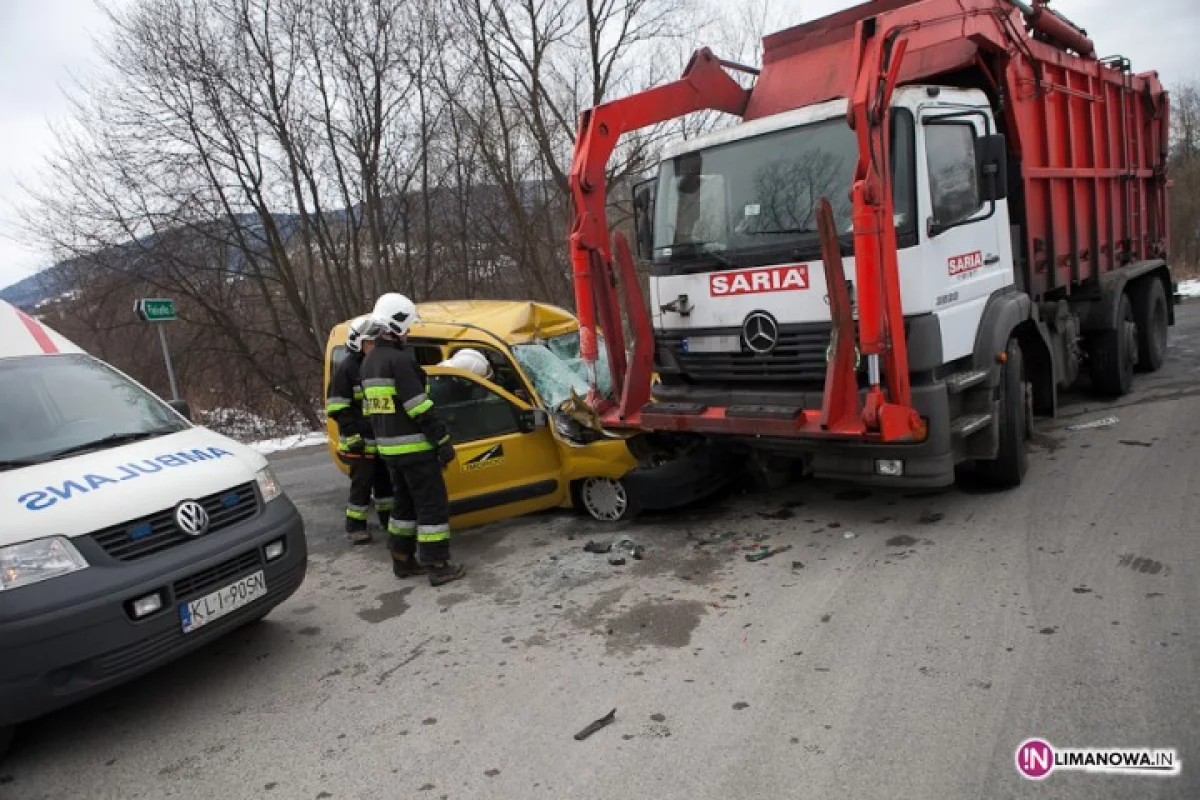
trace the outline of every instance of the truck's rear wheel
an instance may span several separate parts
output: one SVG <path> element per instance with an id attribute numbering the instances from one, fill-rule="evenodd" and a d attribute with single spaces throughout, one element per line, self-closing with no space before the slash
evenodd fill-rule
<path id="1" fill-rule="evenodd" d="M 1091 343 L 1089 363 L 1092 380 L 1097 391 L 1108 396 L 1117 397 L 1128 393 L 1132 385 L 1134 370 L 1138 360 L 1138 327 L 1134 317 L 1132 304 L 1127 294 L 1123 294 L 1119 303 L 1116 328 L 1096 335 Z"/>
<path id="2" fill-rule="evenodd" d="M 1027 470 L 1028 463 L 1026 441 L 1029 433 L 1028 406 L 1028 388 L 1024 373 L 1023 354 L 1017 339 L 1010 339 L 1006 348 L 1006 359 L 1002 369 L 999 415 L 999 447 L 995 460 L 977 462 L 976 469 L 978 475 L 989 484 L 1005 488 L 1019 486 Z"/>
<path id="3" fill-rule="evenodd" d="M 1146 276 L 1135 285 L 1132 296 L 1133 312 L 1138 334 L 1137 338 L 1138 350 L 1137 369 L 1144 372 L 1154 372 L 1161 368 L 1166 356 L 1169 318 L 1166 293 L 1162 281 L 1156 276 Z"/>

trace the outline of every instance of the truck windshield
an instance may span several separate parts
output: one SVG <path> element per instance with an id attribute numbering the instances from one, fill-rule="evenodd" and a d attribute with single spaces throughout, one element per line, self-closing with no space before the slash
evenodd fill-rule
<path id="1" fill-rule="evenodd" d="M 654 222 L 654 260 L 658 263 L 674 263 L 702 259 L 715 260 L 721 267 L 738 266 L 728 258 L 742 251 L 801 249 L 807 258 L 818 255 L 816 210 L 821 196 L 829 199 L 839 233 L 851 232 L 850 190 L 857 158 L 856 139 L 843 118 L 834 119 L 765 134 L 685 154 L 664 161 L 660 166 Z M 897 228 L 907 225 L 912 216 L 912 116 L 903 111 L 893 115 L 892 140 L 895 211 Z"/>
<path id="2" fill-rule="evenodd" d="M 159 399 L 98 360 L 86 355 L 62 355 L 16 358 L 0 360 L 0 468 L 4 470 L 35 464 L 184 430 L 190 426 Z"/>

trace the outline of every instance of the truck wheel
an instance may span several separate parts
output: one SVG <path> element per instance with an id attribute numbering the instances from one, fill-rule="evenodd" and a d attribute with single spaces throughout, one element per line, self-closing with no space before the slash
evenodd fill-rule
<path id="1" fill-rule="evenodd" d="M 595 520 L 603 522 L 617 522 L 630 520 L 637 514 L 638 508 L 623 481 L 614 478 L 592 477 L 578 481 L 575 486 L 575 498 L 576 506 L 582 509 Z"/>
<path id="2" fill-rule="evenodd" d="M 1029 432 L 1027 384 L 1025 380 L 1022 349 L 1016 339 L 1010 339 L 1006 348 L 1006 358 L 1001 378 L 1001 394 L 999 412 L 999 447 L 996 459 L 977 462 L 977 474 L 986 482 L 999 487 L 1008 488 L 1020 486 L 1028 466 L 1026 442 Z"/>
<path id="3" fill-rule="evenodd" d="M 1150 276 L 1138 282 L 1133 291 L 1133 311 L 1138 333 L 1137 341 L 1138 347 L 1137 367 L 1139 371 L 1154 372 L 1161 368 L 1166 356 L 1168 332 L 1168 310 L 1166 294 L 1161 280 L 1156 276 Z"/>
<path id="4" fill-rule="evenodd" d="M 1094 338 L 1091 348 L 1090 359 L 1091 376 L 1096 389 L 1104 395 L 1118 397 L 1128 393 L 1132 385 L 1134 371 L 1138 358 L 1138 333 L 1129 296 L 1123 293 L 1119 303 L 1116 329 L 1102 332 Z"/>

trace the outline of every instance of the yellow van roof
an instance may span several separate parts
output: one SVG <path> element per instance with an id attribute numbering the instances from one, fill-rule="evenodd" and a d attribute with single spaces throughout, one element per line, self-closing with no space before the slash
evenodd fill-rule
<path id="1" fill-rule="evenodd" d="M 421 322 L 412 330 L 414 335 L 421 336 L 421 328 L 439 325 L 468 325 L 484 329 L 510 344 L 520 344 L 573 332 L 578 329 L 578 322 L 573 315 L 561 308 L 544 303 L 515 301 L 464 300 L 417 304 Z"/>
<path id="2" fill-rule="evenodd" d="M 573 315 L 559 307 L 543 303 L 518 301 L 461 300 L 416 304 L 422 322 L 413 326 L 409 334 L 417 338 L 450 339 L 469 336 L 471 330 L 464 325 L 485 330 L 510 345 L 529 343 L 536 340 L 571 333 L 578 330 L 578 322 Z M 335 326 L 329 335 L 336 345 L 345 340 L 347 321 Z"/>

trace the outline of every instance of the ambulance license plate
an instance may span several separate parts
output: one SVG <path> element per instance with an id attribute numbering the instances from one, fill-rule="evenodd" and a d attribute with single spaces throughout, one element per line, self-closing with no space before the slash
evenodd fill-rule
<path id="1" fill-rule="evenodd" d="M 183 632 L 189 633 L 237 610 L 266 595 L 267 591 L 264 572 L 260 570 L 227 586 L 195 600 L 180 604 L 179 610 Z"/>

